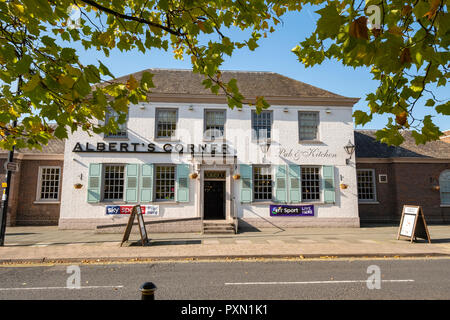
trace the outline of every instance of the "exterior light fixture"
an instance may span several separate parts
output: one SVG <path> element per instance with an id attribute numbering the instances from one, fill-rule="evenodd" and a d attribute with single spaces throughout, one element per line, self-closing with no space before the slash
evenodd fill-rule
<path id="1" fill-rule="evenodd" d="M 261 151 L 262 151 L 264 155 L 263 159 L 263 163 L 264 163 L 266 158 L 266 154 L 269 150 L 271 143 L 271 139 L 264 139 L 260 144 Z"/>
<path id="2" fill-rule="evenodd" d="M 326 108 L 325 112 L 328 114 L 332 113 L 331 112 L 331 109 L 330 108 Z"/>
<path id="3" fill-rule="evenodd" d="M 283 112 L 287 113 L 288 112 L 288 108 L 286 106 L 283 110 Z"/>
<path id="4" fill-rule="evenodd" d="M 188 108 L 189 111 L 193 111 L 194 107 L 193 109 L 193 105 L 190 105 Z"/>
<path id="5" fill-rule="evenodd" d="M 346 158 L 346 162 L 347 166 L 350 162 L 351 157 L 355 150 L 355 145 L 352 144 L 350 140 L 349 141 L 345 147 L 344 145 L 345 152 L 346 150 L 347 154 L 349 154 L 350 157 L 347 160 Z"/>

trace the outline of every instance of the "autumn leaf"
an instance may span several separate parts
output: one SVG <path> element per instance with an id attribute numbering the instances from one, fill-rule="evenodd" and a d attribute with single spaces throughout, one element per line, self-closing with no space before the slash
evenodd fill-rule
<path id="1" fill-rule="evenodd" d="M 430 4 L 430 8 L 428 12 L 426 13 L 425 13 L 424 17 L 426 17 L 430 20 L 432 20 L 435 16 L 440 5 L 441 0 L 433 0 Z"/>
<path id="2" fill-rule="evenodd" d="M 130 75 L 130 77 L 127 81 L 126 85 L 127 89 L 132 90 L 134 90 L 139 87 L 139 82 L 132 76 L 134 75 Z"/>
<path id="3" fill-rule="evenodd" d="M 403 64 L 407 63 L 411 63 L 412 61 L 410 50 L 409 48 L 404 48 L 401 53 L 400 58 L 400 63 Z"/>
<path id="4" fill-rule="evenodd" d="M 349 32 L 352 37 L 357 38 L 368 40 L 369 39 L 368 34 L 367 21 L 367 17 L 363 16 L 353 21 L 350 26 Z"/>
<path id="5" fill-rule="evenodd" d="M 396 121 L 399 125 L 404 126 L 406 124 L 407 120 L 408 113 L 405 111 L 401 112 L 400 114 L 396 115 Z"/>

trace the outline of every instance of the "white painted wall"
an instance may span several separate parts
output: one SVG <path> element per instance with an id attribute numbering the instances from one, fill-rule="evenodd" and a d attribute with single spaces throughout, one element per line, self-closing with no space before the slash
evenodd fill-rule
<path id="1" fill-rule="evenodd" d="M 251 140 L 251 107 L 244 107 L 242 111 L 229 109 L 225 104 L 155 103 L 147 103 L 143 109 L 139 106 L 130 106 L 128 125 L 128 140 L 104 139 L 102 135 L 91 136 L 78 130 L 66 140 L 65 157 L 60 219 L 101 219 L 106 223 L 128 218 L 114 215 L 106 215 L 105 206 L 109 203 L 87 204 L 87 184 L 89 163 L 171 163 L 175 160 L 169 154 L 103 153 L 78 153 L 72 152 L 77 141 L 84 146 L 87 141 L 94 147 L 98 142 L 105 142 L 154 143 L 161 148 L 166 143 L 196 144 L 208 143 L 203 141 L 204 109 L 226 109 L 226 123 L 225 128 L 226 142 L 232 150 L 237 150 L 238 163 L 251 164 L 262 164 L 263 155 L 259 146 Z M 267 164 L 335 165 L 336 204 L 332 205 L 328 204 L 316 204 L 316 218 L 358 218 L 356 175 L 354 154 L 350 165 L 346 165 L 345 160 L 348 156 L 343 147 L 350 141 L 354 144 L 352 113 L 352 107 L 314 106 L 279 106 L 273 105 L 269 108 L 273 113 L 272 142 L 267 157 Z M 155 140 L 155 108 L 178 108 L 178 125 L 177 142 Z M 322 143 L 310 145 L 298 142 L 298 111 L 320 111 L 319 139 Z M 155 203 L 160 205 L 161 218 L 181 218 L 197 216 L 196 204 L 198 195 L 196 191 L 197 180 L 190 180 L 190 203 Z M 269 204 L 241 204 L 236 200 L 239 217 L 246 218 L 269 217 Z M 311 148 L 321 152 L 326 152 L 337 155 L 333 157 L 318 158 L 307 155 Z M 299 154 L 299 158 L 279 157 L 280 148 L 292 149 L 292 154 Z M 239 200 L 239 181 L 234 181 L 233 191 Z M 339 189 L 342 175 L 342 182 L 349 186 L 344 190 Z M 82 183 L 84 188 L 77 190 L 73 187 L 77 183 Z M 189 157 L 175 159 L 184 162 L 188 162 Z M 189 105 L 193 105 L 193 111 L 188 110 Z M 283 111 L 287 108 L 288 112 Z"/>

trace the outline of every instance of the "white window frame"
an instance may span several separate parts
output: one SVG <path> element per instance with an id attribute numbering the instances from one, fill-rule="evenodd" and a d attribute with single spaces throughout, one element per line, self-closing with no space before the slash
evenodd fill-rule
<path id="1" fill-rule="evenodd" d="M 298 126 L 298 138 L 301 143 L 313 141 L 320 141 L 320 112 L 318 111 L 303 110 L 299 110 L 298 113 L 298 120 L 297 118 Z M 313 139 L 301 139 L 301 124 L 300 120 L 301 114 L 307 114 L 309 113 L 313 113 L 317 115 L 316 133 L 316 137 Z"/>
<path id="2" fill-rule="evenodd" d="M 272 202 L 274 199 L 274 174 L 272 166 L 268 165 L 252 165 L 252 181 L 253 202 Z M 255 170 L 257 168 L 267 169 L 270 173 L 271 179 L 271 183 L 270 187 L 271 189 L 270 198 L 268 199 L 256 199 L 256 194 L 255 190 L 256 187 Z"/>
<path id="3" fill-rule="evenodd" d="M 126 164 L 122 163 L 103 163 L 102 167 L 101 186 L 101 196 L 102 202 L 111 203 L 119 202 L 121 203 L 125 201 L 126 187 L 126 174 L 127 174 L 126 170 L 127 168 Z M 120 199 L 105 199 L 105 189 L 106 183 L 105 185 L 106 180 L 105 178 L 106 166 L 123 166 L 124 168 L 123 181 L 123 191 L 122 198 Z"/>
<path id="4" fill-rule="evenodd" d="M 256 110 L 251 110 L 251 138 L 252 142 L 259 142 L 272 139 L 273 131 L 274 115 L 272 110 L 265 110 L 261 111 L 259 115 L 257 114 Z M 254 115 L 258 116 L 264 113 L 270 115 L 270 127 L 269 125 L 270 131 L 270 137 L 267 137 L 267 130 L 266 133 L 266 137 L 261 137 L 257 136 L 257 130 L 255 130 L 255 126 Z"/>
<path id="5" fill-rule="evenodd" d="M 119 124 L 119 128 L 118 132 L 114 133 L 105 133 L 104 136 L 105 139 L 128 139 L 128 119 L 129 115 L 127 111 L 127 113 L 125 122 L 121 124 Z M 111 117 L 113 117 L 118 118 L 118 114 L 111 108 L 108 108 L 107 112 L 105 116 L 105 125 L 106 125 Z M 118 134 L 122 132 L 125 134 Z"/>
<path id="6" fill-rule="evenodd" d="M 172 141 L 177 139 L 177 134 L 179 127 L 178 129 L 179 115 L 178 108 L 156 108 L 155 111 L 155 115 L 154 122 L 155 130 L 154 134 L 155 140 L 168 140 Z M 175 123 L 175 128 L 174 132 L 172 136 L 158 136 L 158 113 L 162 111 L 175 111 L 175 118 L 176 116 Z"/>
<path id="7" fill-rule="evenodd" d="M 227 116 L 226 109 L 215 109 L 207 108 L 209 109 L 204 109 L 204 115 L 203 136 L 203 140 L 208 141 L 221 140 L 225 140 L 226 132 L 226 128 Z M 223 132 L 223 136 L 214 137 L 210 137 L 206 136 L 207 119 L 207 113 L 210 112 L 216 113 L 221 112 L 224 114 Z"/>
<path id="8" fill-rule="evenodd" d="M 61 186 L 62 168 L 59 166 L 39 166 L 38 173 L 37 185 L 36 196 L 36 202 L 39 203 L 53 203 L 57 202 L 58 203 L 60 202 Z M 58 190 L 57 195 L 58 193 L 58 195 L 57 199 L 41 199 L 42 179 L 42 171 L 45 169 L 59 169 Z"/>
<path id="9" fill-rule="evenodd" d="M 154 191 L 153 192 L 153 196 L 154 202 L 176 202 L 177 196 L 177 167 L 175 164 L 167 163 L 155 163 L 153 169 L 154 170 L 153 175 L 154 176 L 153 181 L 153 186 Z M 173 199 L 157 199 L 157 167 L 173 167 L 174 169 L 174 182 L 173 187 L 174 185 Z"/>
<path id="10" fill-rule="evenodd" d="M 358 202 L 361 203 L 373 203 L 378 201 L 377 198 L 376 180 L 375 169 L 369 169 L 364 168 L 360 169 L 356 169 L 357 175 L 357 192 Z M 372 178 L 373 198 L 374 199 L 361 199 L 359 198 L 358 185 L 358 172 L 363 172 L 361 171 L 370 172 L 371 172 Z"/>
<path id="11" fill-rule="evenodd" d="M 311 165 L 300 165 L 300 184 L 301 202 L 310 203 L 321 203 L 324 201 L 323 198 L 323 188 L 322 184 L 323 178 L 322 171 L 323 166 Z M 304 180 L 302 176 L 302 169 L 308 169 L 306 168 L 318 169 L 319 181 L 319 199 L 305 199 L 303 196 L 303 186 Z"/>

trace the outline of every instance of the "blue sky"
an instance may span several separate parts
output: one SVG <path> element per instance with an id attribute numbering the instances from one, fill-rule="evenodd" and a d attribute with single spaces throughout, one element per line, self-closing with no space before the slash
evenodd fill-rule
<path id="1" fill-rule="evenodd" d="M 376 90 L 378 82 L 373 80 L 368 68 L 355 69 L 342 66 L 338 61 L 325 61 L 320 65 L 310 68 L 305 68 L 291 51 L 298 43 L 308 37 L 315 28 L 315 22 L 319 16 L 311 8 L 305 7 L 301 13 L 293 13 L 286 15 L 283 19 L 283 24 L 278 25 L 275 32 L 266 38 L 260 38 L 259 46 L 254 52 L 244 49 L 235 51 L 231 58 L 227 57 L 222 69 L 229 70 L 268 71 L 278 73 L 344 96 L 361 98 L 359 102 L 355 105 L 354 110 L 366 110 L 365 95 Z M 144 55 L 137 50 L 130 52 L 121 52 L 117 50 L 113 50 L 107 59 L 102 52 L 92 50 L 86 51 L 82 46 L 74 45 L 81 59 L 85 63 L 97 64 L 98 58 L 104 63 L 116 77 L 121 76 L 149 68 L 167 68 L 190 69 L 191 65 L 189 56 L 184 61 L 174 60 L 171 50 L 167 52 L 158 49 Z M 365 124 L 364 129 L 381 129 L 387 122 L 388 116 L 375 116 L 371 123 Z M 417 116 L 422 117 L 429 113 L 436 116 L 434 109 L 423 105 L 426 100 L 420 105 L 416 105 L 415 110 Z M 450 118 L 441 115 L 433 119 L 442 131 L 450 128 Z M 449 99 L 448 88 L 441 87 L 436 91 L 438 99 Z M 242 34 L 236 31 L 226 30 L 225 34 L 232 39 L 244 39 Z"/>

